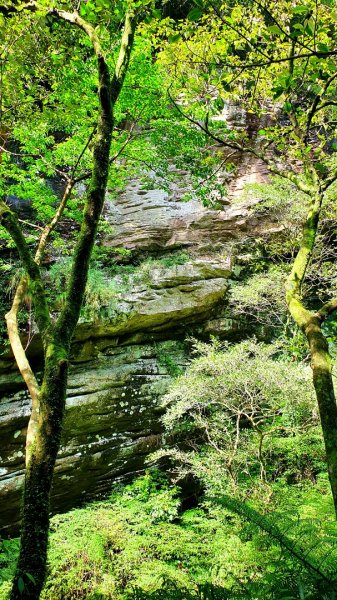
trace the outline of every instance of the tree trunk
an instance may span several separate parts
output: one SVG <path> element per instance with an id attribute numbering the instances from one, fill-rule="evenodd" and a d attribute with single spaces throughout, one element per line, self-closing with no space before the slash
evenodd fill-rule
<path id="1" fill-rule="evenodd" d="M 321 324 L 330 313 L 337 309 L 337 304 L 335 300 L 329 302 L 317 312 L 310 311 L 304 305 L 301 288 L 309 265 L 312 258 L 324 195 L 319 191 L 312 199 L 306 220 L 304 224 L 302 241 L 291 271 L 286 283 L 286 299 L 289 311 L 294 320 L 306 336 L 310 350 L 311 358 L 311 366 L 313 374 L 313 384 L 315 389 L 319 410 L 322 430 L 326 453 L 326 459 L 330 484 L 332 493 L 336 517 L 337 519 L 337 407 L 332 378 L 331 361 L 328 344 L 321 329 Z"/>
<path id="2" fill-rule="evenodd" d="M 23 503 L 20 553 L 11 593 L 10 600 L 38 600 L 45 580 L 49 524 L 49 503 L 54 467 L 60 443 L 66 396 L 69 351 L 72 336 L 78 320 L 85 292 L 91 254 L 104 201 L 109 171 L 109 162 L 112 134 L 114 125 L 113 108 L 119 96 L 129 63 L 137 20 L 135 14 L 126 12 L 120 50 L 112 80 L 95 29 L 81 18 L 77 11 L 73 13 L 54 9 L 54 13 L 60 18 L 81 28 L 89 37 L 96 55 L 99 81 L 98 94 L 100 107 L 93 151 L 93 162 L 91 178 L 86 197 L 81 228 L 75 248 L 71 275 L 66 295 L 66 303 L 56 323 L 52 325 L 42 282 L 37 263 L 33 260 L 14 216 L 5 204 L 0 202 L 0 217 L 16 243 L 23 263 L 31 281 L 33 298 L 40 332 L 44 343 L 45 363 L 43 382 L 37 398 L 37 410 L 34 415 L 38 417 L 34 425 L 34 435 L 28 448 Z"/>
<path id="3" fill-rule="evenodd" d="M 333 498 L 336 517 L 337 519 L 337 409 L 336 400 L 333 383 L 331 362 L 327 340 L 321 330 L 320 321 L 318 317 L 313 317 L 308 325 L 304 330 L 309 345 L 311 356 L 311 366 L 313 374 L 313 382 L 315 389 L 319 410 L 322 430 L 325 446 L 329 479 Z"/>
<path id="4" fill-rule="evenodd" d="M 68 366 L 67 353 L 65 348 L 54 346 L 47 353 L 45 373 L 40 392 L 40 405 L 39 416 L 35 438 L 30 450 L 29 460 L 26 469 L 23 503 L 21 542 L 20 555 L 11 593 L 10 600 L 37 600 L 43 587 L 46 573 L 46 562 L 48 541 L 49 519 L 49 500 L 55 462 L 59 448 L 65 404 Z"/>

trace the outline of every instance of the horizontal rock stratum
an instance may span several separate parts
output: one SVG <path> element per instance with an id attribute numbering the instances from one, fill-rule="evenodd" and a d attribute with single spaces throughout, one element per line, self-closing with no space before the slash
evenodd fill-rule
<path id="1" fill-rule="evenodd" d="M 170 380 L 170 365 L 184 365 L 183 349 L 176 338 L 183 338 L 187 326 L 208 319 L 224 299 L 228 286 L 230 266 L 227 260 L 204 259 L 165 269 L 155 269 L 150 273 L 147 285 L 138 285 L 117 300 L 114 320 L 102 323 L 80 323 L 76 331 L 72 352 L 73 358 L 69 379 L 66 416 L 61 447 L 56 466 L 52 496 L 52 511 L 62 511 L 82 502 L 109 494 L 113 483 L 143 469 L 145 454 L 157 447 L 160 430 L 160 399 Z M 1 455 L 0 484 L 0 525 L 3 533 L 16 531 L 19 518 L 19 508 L 24 472 L 24 445 L 30 402 L 19 374 L 12 369 L 13 362 L 3 360 L 0 387 L 3 396 L 0 406 Z"/>

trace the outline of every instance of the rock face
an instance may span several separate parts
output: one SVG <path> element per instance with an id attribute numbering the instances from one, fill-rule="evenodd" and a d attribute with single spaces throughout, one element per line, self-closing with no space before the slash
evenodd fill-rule
<path id="1" fill-rule="evenodd" d="M 75 340 L 83 341 L 93 337 L 97 338 L 109 336 L 121 338 L 137 332 L 156 331 L 164 331 L 180 325 L 198 322 L 208 318 L 212 308 L 218 304 L 224 296 L 228 286 L 227 280 L 230 276 L 231 270 L 230 260 L 226 258 L 215 260 L 205 256 L 204 260 L 197 260 L 181 265 L 174 266 L 168 269 L 156 268 L 146 274 L 146 283 L 136 283 L 131 280 L 132 289 L 124 294 L 123 298 L 119 296 L 115 310 L 116 316 L 110 323 L 80 323 L 75 334 Z"/>
<path id="2" fill-rule="evenodd" d="M 219 251 L 230 242 L 251 235 L 262 235 L 279 229 L 278 222 L 266 222 L 254 217 L 252 209 L 259 200 L 254 198 L 242 203 L 225 206 L 223 210 L 211 210 L 206 208 L 197 200 L 181 201 L 185 188 L 177 189 L 173 188 L 171 192 L 160 190 L 142 190 L 140 182 L 134 181 L 114 203 L 108 201 L 105 214 L 107 221 L 112 225 L 113 233 L 105 237 L 104 245 L 115 247 L 121 247 L 136 251 L 157 252 L 185 248 L 205 253 Z M 261 183 L 261 166 L 249 163 L 250 174 L 247 183 Z M 233 196 L 237 195 L 233 189 Z M 243 187 L 244 179 L 240 185 Z"/>
<path id="3" fill-rule="evenodd" d="M 112 316 L 97 322 L 82 322 L 78 325 L 74 339 L 63 437 L 55 474 L 52 496 L 52 511 L 66 510 L 79 503 L 109 494 L 112 484 L 143 469 L 145 455 L 158 446 L 160 434 L 160 399 L 173 375 L 186 363 L 182 344 L 186 336 L 198 327 L 210 333 L 218 333 L 232 326 L 221 314 L 226 298 L 232 266 L 226 254 L 229 241 L 273 233 L 280 228 L 280 223 L 258 219 L 252 210 L 256 200 L 225 207 L 224 211 L 215 211 L 204 208 L 196 200 L 186 203 L 179 201 L 183 190 L 173 190 L 171 194 L 159 190 L 143 191 L 138 182 L 132 182 L 114 204 L 107 202 L 106 218 L 113 226 L 113 233 L 104 239 L 105 246 L 129 248 L 139 254 L 159 254 L 176 249 L 189 249 L 190 259 L 184 264 L 174 264 L 170 267 L 153 266 L 142 279 L 130 278 L 128 289 L 116 294 Z M 29 398 L 12 359 L 8 356 L 0 360 L 0 438 L 0 529 L 6 534 L 17 531 L 24 468 L 24 444 L 29 408 Z M 31 354 L 37 368 L 40 360 L 38 337 L 31 347 Z"/>
<path id="4" fill-rule="evenodd" d="M 158 446 L 159 422 L 158 399 L 165 390 L 170 376 L 160 359 L 167 353 L 181 363 L 181 352 L 178 346 L 172 343 L 138 345 L 116 348 L 111 340 L 105 340 L 98 357 L 87 357 L 87 362 L 74 364 L 71 368 L 63 437 L 56 468 L 53 490 L 52 507 L 54 511 L 63 511 L 82 501 L 108 494 L 114 482 L 119 481 L 125 474 L 143 469 L 144 455 Z M 30 406 L 26 391 L 20 390 L 8 398 L 2 400 L 0 417 L 1 437 L 1 449 L 0 492 L 1 504 L 0 514 L 3 533 L 15 531 L 18 521 L 24 469 L 23 457 L 24 441 Z"/>
<path id="5" fill-rule="evenodd" d="M 225 296 L 231 271 L 229 260 L 203 259 L 165 269 L 158 268 L 149 273 L 147 283 L 138 283 L 127 293 L 117 299 L 114 319 L 105 323 L 80 323 L 77 329 L 72 350 L 73 360 L 70 372 L 64 431 L 55 474 L 52 498 L 53 511 L 67 510 L 78 503 L 109 494 L 113 483 L 143 469 L 146 454 L 157 447 L 160 433 L 160 398 L 166 389 L 171 377 L 185 362 L 182 343 L 187 327 L 215 315 Z M 17 528 L 24 469 L 24 442 L 30 407 L 29 399 L 19 374 L 13 370 L 14 365 L 9 358 L 2 361 L 0 419 L 1 441 L 0 494 L 0 522 L 3 533 L 14 533 Z"/>

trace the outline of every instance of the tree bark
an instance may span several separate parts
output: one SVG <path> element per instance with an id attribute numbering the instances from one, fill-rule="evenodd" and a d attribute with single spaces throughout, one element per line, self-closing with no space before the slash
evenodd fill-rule
<path id="1" fill-rule="evenodd" d="M 331 490 L 337 520 L 337 409 L 336 400 L 333 383 L 331 360 L 329 353 L 328 343 L 321 329 L 321 324 L 320 319 L 316 316 L 312 316 L 308 325 L 303 329 L 308 341 L 311 357 L 311 365 L 313 377 L 313 382 L 317 398 L 324 441 L 326 454 L 326 459 Z"/>
<path id="2" fill-rule="evenodd" d="M 301 245 L 286 283 L 286 299 L 289 311 L 295 322 L 301 329 L 306 336 L 310 350 L 313 381 L 318 405 L 325 448 L 329 479 L 334 505 L 335 513 L 337 519 L 337 407 L 332 376 L 331 359 L 329 353 L 328 343 L 321 329 L 321 324 L 330 313 L 337 309 L 337 304 L 335 300 L 328 302 L 318 313 L 308 310 L 303 303 L 301 288 L 309 265 L 312 258 L 319 221 L 323 199 L 323 194 L 319 192 L 313 197 L 304 227 Z"/>
<path id="3" fill-rule="evenodd" d="M 45 580 L 49 524 L 49 498 L 55 464 L 60 442 L 66 395 L 68 363 L 66 349 L 52 345 L 47 351 L 44 378 L 42 383 L 39 401 L 40 407 L 35 433 L 34 440 L 30 448 L 29 459 L 26 469 L 23 502 L 21 539 L 20 554 L 12 587 L 11 600 L 38 600 Z"/>

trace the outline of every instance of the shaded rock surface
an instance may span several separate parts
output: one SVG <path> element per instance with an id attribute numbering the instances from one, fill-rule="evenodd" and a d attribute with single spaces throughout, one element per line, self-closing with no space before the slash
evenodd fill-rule
<path id="1" fill-rule="evenodd" d="M 158 399 L 166 389 L 170 376 L 160 359 L 166 351 L 178 364 L 182 364 L 182 352 L 179 345 L 172 343 L 135 345 L 119 348 L 109 346 L 106 339 L 107 345 L 99 357 L 72 366 L 69 381 L 66 416 L 63 435 L 55 473 L 52 498 L 52 510 L 57 511 L 66 510 L 81 502 L 107 495 L 116 481 L 120 481 L 131 472 L 143 470 L 145 455 L 158 446 L 158 434 L 160 433 Z M 30 404 L 27 394 L 23 389 L 8 398 L 3 398 L 1 403 L 0 424 L 2 447 L 1 451 L 0 490 L 1 506 L 0 513 L 3 533 L 15 531 L 19 516 L 19 508 L 24 472 L 23 449 Z"/>
<path id="2" fill-rule="evenodd" d="M 74 338 L 62 445 L 57 462 L 52 493 L 52 511 L 64 511 L 82 502 L 108 495 L 114 482 L 123 480 L 143 469 L 145 456 L 158 445 L 160 434 L 160 399 L 173 375 L 186 363 L 182 343 L 187 334 L 202 331 L 224 335 L 238 326 L 222 314 L 232 269 L 231 261 L 227 256 L 231 241 L 277 233 L 282 226 L 270 217 L 257 217 L 252 209 L 258 201 L 255 197 L 241 204 L 230 205 L 216 211 L 205 208 L 196 200 L 185 203 L 180 200 L 186 188 L 176 186 L 169 192 L 158 190 L 142 190 L 139 182 L 133 181 L 115 202 L 107 201 L 105 216 L 114 229 L 103 241 L 105 247 L 123 247 L 142 255 L 162 255 L 169 251 L 187 249 L 191 257 L 188 262 L 167 268 L 154 266 L 142 280 L 131 278 L 128 288 L 117 293 L 109 318 L 93 322 L 81 322 L 78 326 Z M 5 534 L 16 532 L 18 521 L 24 469 L 24 443 L 30 403 L 21 378 L 10 355 L 0 360 L 0 528 Z M 36 335 L 30 347 L 30 353 L 37 369 L 41 359 L 39 339 Z M 116 285 L 122 284 L 116 276 Z"/>
<path id="3" fill-rule="evenodd" d="M 126 293 L 120 294 L 116 300 L 115 317 L 107 322 L 93 323 L 80 323 L 76 331 L 72 352 L 73 359 L 69 379 L 66 416 L 61 446 L 56 467 L 52 497 L 52 511 L 64 511 L 79 503 L 110 494 L 112 484 L 142 470 L 145 456 L 158 446 L 160 430 L 160 400 L 172 376 L 185 362 L 181 339 L 186 336 L 186 327 L 199 323 L 216 314 L 225 297 L 232 266 L 228 260 L 207 257 L 182 265 L 175 265 L 168 269 L 156 268 L 149 273 L 147 282 L 138 283 Z M 0 433 L 1 437 L 0 470 L 0 521 L 3 534 L 15 532 L 18 524 L 24 469 L 24 442 L 30 407 L 30 401 L 20 376 L 14 369 L 13 361 L 9 357 L 1 361 L 0 382 Z"/>

